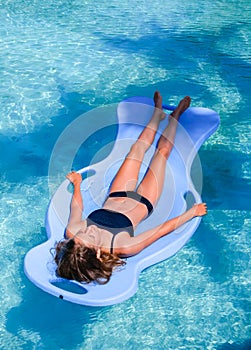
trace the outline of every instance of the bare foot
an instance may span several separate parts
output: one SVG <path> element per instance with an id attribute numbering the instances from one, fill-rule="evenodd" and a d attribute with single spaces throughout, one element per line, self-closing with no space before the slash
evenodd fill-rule
<path id="1" fill-rule="evenodd" d="M 179 103 L 177 107 L 170 115 L 171 116 L 176 119 L 178 120 L 182 113 L 189 107 L 191 102 L 191 98 L 188 96 L 187 96 L 183 98 Z"/>
<path id="2" fill-rule="evenodd" d="M 166 119 L 165 118 L 166 114 L 163 112 L 162 107 L 162 96 L 161 96 L 159 91 L 155 91 L 154 96 L 154 103 L 156 108 L 162 111 L 161 115 L 160 116 L 160 120 Z"/>

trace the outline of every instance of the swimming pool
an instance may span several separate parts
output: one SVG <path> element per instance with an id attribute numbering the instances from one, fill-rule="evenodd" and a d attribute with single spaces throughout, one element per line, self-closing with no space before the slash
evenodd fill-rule
<path id="1" fill-rule="evenodd" d="M 1 249 L 0 349 L 223 349 L 247 349 L 251 347 L 250 258 L 250 77 L 250 1 L 192 1 L 188 4 L 177 0 L 167 3 L 153 0 L 150 7 L 146 1 L 135 1 L 132 9 L 130 1 L 104 1 L 95 5 L 90 1 L 17 0 L 0 2 L 1 37 L 0 130 L 1 160 Z M 98 106 L 117 102 L 127 97 L 138 95 L 151 96 L 156 88 L 162 92 L 165 102 L 175 103 L 186 94 L 191 95 L 194 106 L 205 106 L 215 110 L 221 115 L 221 129 L 201 148 L 200 155 L 204 178 L 202 197 L 208 203 L 209 211 L 193 238 L 176 256 L 143 272 L 140 278 L 138 293 L 126 302 L 107 308 L 88 308 L 61 301 L 39 290 L 28 281 L 23 272 L 23 259 L 28 250 L 46 239 L 44 217 L 50 196 L 48 188 L 48 163 L 55 142 L 68 123 L 81 114 Z M 105 140 L 97 140 L 91 152 L 95 152 Z"/>

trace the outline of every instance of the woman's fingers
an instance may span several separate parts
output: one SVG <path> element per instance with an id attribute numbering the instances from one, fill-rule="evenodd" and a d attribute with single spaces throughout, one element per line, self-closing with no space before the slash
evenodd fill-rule
<path id="1" fill-rule="evenodd" d="M 207 214 L 207 207 L 206 203 L 201 203 L 199 204 L 195 204 L 194 206 L 195 212 L 195 216 L 202 216 Z"/>
<path id="2" fill-rule="evenodd" d="M 66 178 L 73 183 L 81 182 L 82 181 L 82 177 L 81 174 L 74 171 L 71 172 L 66 175 Z"/>

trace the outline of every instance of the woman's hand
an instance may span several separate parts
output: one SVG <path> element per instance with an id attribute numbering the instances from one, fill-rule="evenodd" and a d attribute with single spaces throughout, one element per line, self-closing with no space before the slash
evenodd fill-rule
<path id="1" fill-rule="evenodd" d="M 73 171 L 69 173 L 68 173 L 66 177 L 74 186 L 81 183 L 82 182 L 82 178 L 81 174 L 74 171 Z"/>
<path id="2" fill-rule="evenodd" d="M 207 207 L 206 203 L 202 203 L 198 204 L 194 204 L 194 206 L 190 209 L 193 211 L 193 215 L 194 217 L 199 216 L 203 216 L 207 214 Z"/>

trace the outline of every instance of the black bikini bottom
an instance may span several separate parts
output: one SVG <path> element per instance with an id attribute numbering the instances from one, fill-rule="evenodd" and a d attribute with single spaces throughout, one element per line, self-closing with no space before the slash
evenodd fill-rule
<path id="1" fill-rule="evenodd" d="M 153 209 L 153 206 L 150 201 L 146 198 L 142 196 L 136 192 L 132 191 L 116 191 L 118 192 L 113 192 L 108 195 L 108 197 L 125 197 L 133 199 L 145 205 L 148 211 L 148 216 L 152 213 Z"/>

